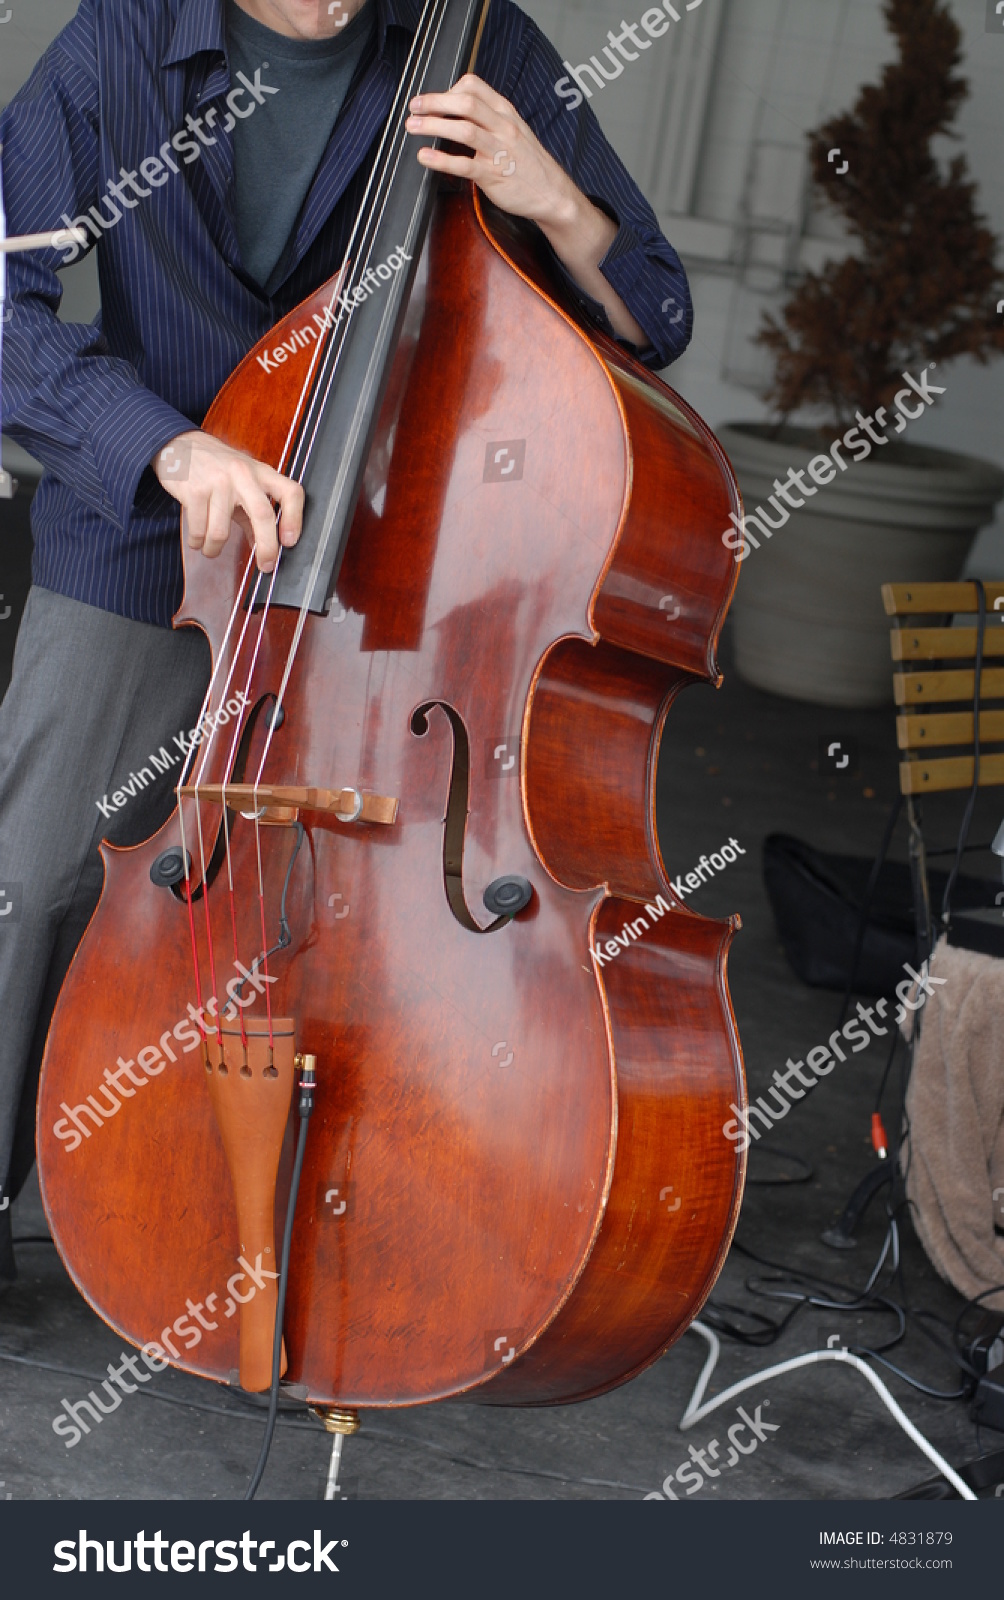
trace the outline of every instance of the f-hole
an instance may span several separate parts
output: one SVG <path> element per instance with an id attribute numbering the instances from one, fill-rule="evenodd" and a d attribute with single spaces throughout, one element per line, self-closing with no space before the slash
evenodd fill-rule
<path id="1" fill-rule="evenodd" d="M 469 805 L 470 771 L 470 741 L 464 721 L 452 706 L 442 700 L 424 703 L 412 714 L 411 725 L 412 733 L 420 737 L 428 732 L 428 713 L 438 706 L 449 719 L 453 733 L 453 765 L 445 820 L 443 857 L 444 885 L 451 910 L 459 924 L 469 931 L 481 934 L 494 932 L 512 920 L 506 916 L 499 917 L 483 928 L 474 919 L 467 905 L 463 885 L 463 851 Z"/>

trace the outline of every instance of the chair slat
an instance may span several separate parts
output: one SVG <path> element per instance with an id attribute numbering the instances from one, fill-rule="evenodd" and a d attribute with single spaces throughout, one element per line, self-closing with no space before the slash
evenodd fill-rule
<path id="1" fill-rule="evenodd" d="M 954 745 L 973 745 L 974 720 L 972 713 L 959 712 L 925 716 L 907 715 L 897 717 L 897 741 L 900 749 L 914 750 L 926 756 L 927 751 L 935 748 Z M 979 722 L 981 743 L 1004 741 L 1004 711 L 981 711 Z"/>
<path id="2" fill-rule="evenodd" d="M 968 788 L 972 785 L 974 764 L 973 757 L 956 757 L 929 761 L 911 760 L 900 762 L 900 783 L 902 794 L 909 795 Z M 1004 784 L 1004 754 L 981 756 L 979 787 Z"/>
<path id="3" fill-rule="evenodd" d="M 882 586 L 882 598 L 886 613 L 891 616 L 930 613 L 974 613 L 978 610 L 975 584 L 971 582 L 952 583 L 886 584 Z M 998 599 L 1004 600 L 1004 583 L 985 583 L 987 610 L 992 611 Z"/>
<path id="4" fill-rule="evenodd" d="M 948 659 L 975 659 L 977 635 L 976 628 L 919 628 L 901 627 L 891 631 L 890 639 L 892 659 L 896 661 Z M 1004 627 L 987 627 L 984 637 L 984 659 L 1004 657 Z"/>
<path id="5" fill-rule="evenodd" d="M 919 671 L 893 673 L 894 698 L 898 705 L 934 704 L 961 701 L 973 702 L 975 670 L 947 670 L 932 672 Z M 981 678 L 981 700 L 1004 698 L 1004 668 L 984 668 Z"/>

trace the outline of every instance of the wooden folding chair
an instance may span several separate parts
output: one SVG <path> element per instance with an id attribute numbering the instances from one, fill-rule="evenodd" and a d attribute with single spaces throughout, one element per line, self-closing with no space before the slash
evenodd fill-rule
<path id="1" fill-rule="evenodd" d="M 1004 660 L 1004 629 L 991 619 L 1004 608 L 1004 583 L 984 583 L 985 609 L 980 618 L 979 587 L 975 580 L 955 583 L 885 584 L 881 590 L 885 610 L 895 621 L 891 631 L 891 655 L 901 668 L 893 673 L 898 748 L 903 754 L 899 769 L 901 794 L 905 799 L 910 828 L 910 857 L 918 922 L 918 952 L 924 960 L 930 953 L 935 936 L 929 898 L 920 797 L 935 792 L 970 790 L 970 797 L 961 834 L 966 835 L 978 788 L 1004 784 L 1004 749 L 986 748 L 1004 745 L 1004 665 L 987 664 Z M 950 624 L 958 614 L 974 616 L 975 625 L 958 627 Z M 960 851 L 949 883 L 949 894 L 957 874 Z M 979 913 L 970 913 L 966 920 L 980 920 Z M 1001 704 L 989 710 L 985 704 L 996 701 Z"/>
<path id="2" fill-rule="evenodd" d="M 979 788 L 1004 784 L 1004 749 L 987 751 L 987 745 L 1004 745 L 1004 667 L 984 664 L 1004 660 L 1004 629 L 990 619 L 1004 607 L 1004 583 L 888 583 L 881 588 L 885 612 L 892 618 L 891 655 L 898 668 L 893 675 L 898 747 L 903 754 L 899 769 L 900 793 L 890 813 L 862 903 L 854 960 L 838 1027 L 846 1017 L 860 956 L 870 903 L 905 800 L 910 830 L 909 849 L 917 932 L 918 965 L 929 959 L 935 938 L 922 827 L 922 796 L 956 789 L 970 791 L 943 903 L 949 905 Z M 885 1160 L 889 1145 L 878 1103 L 872 1117 L 872 1144 L 882 1160 L 858 1185 L 837 1224 L 822 1235 L 833 1248 L 847 1248 L 862 1216 L 875 1197 L 898 1173 L 898 1156 Z M 953 923 L 958 943 L 996 955 L 1003 955 L 1001 913 L 991 908 L 969 909 Z M 922 1017 L 916 1017 L 910 1038 L 911 1061 L 917 1044 Z M 958 614 L 975 617 L 973 627 L 952 626 Z M 1002 702 L 996 709 L 985 709 L 987 701 Z"/>

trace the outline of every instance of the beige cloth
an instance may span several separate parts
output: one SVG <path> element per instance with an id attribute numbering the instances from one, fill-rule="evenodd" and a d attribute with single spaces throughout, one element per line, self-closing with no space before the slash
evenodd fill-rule
<path id="1" fill-rule="evenodd" d="M 947 981 L 934 987 L 923 1008 L 920 1036 L 906 1098 L 909 1134 L 901 1156 L 915 1226 L 926 1252 L 939 1274 L 969 1299 L 1004 1281 L 1004 1237 L 995 1235 L 994 1224 L 1004 1225 L 1004 960 L 947 945 L 942 938 L 932 957 L 930 975 Z M 1003 1294 L 983 1302 L 989 1308 L 1004 1310 Z"/>

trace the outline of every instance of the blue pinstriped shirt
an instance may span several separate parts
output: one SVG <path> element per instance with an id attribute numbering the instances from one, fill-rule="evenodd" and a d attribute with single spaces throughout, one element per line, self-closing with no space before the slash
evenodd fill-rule
<path id="1" fill-rule="evenodd" d="M 43 231 L 96 211 L 107 225 L 97 249 L 103 311 L 93 326 L 59 323 L 61 250 L 8 257 L 9 318 L 4 339 L 3 427 L 47 468 L 32 505 L 35 584 L 136 620 L 167 626 L 183 592 L 177 508 L 148 469 L 151 459 L 172 437 L 200 423 L 226 377 L 270 327 L 338 269 L 417 20 L 420 0 L 377 0 L 377 24 L 296 223 L 285 279 L 270 297 L 243 271 L 235 227 L 230 113 L 250 115 L 255 83 L 231 85 L 221 0 L 82 0 L 78 14 L 44 54 L 28 82 L 0 116 L 5 205 L 10 233 Z M 494 0 L 477 62 L 480 76 L 512 103 L 580 188 L 620 223 L 601 270 L 652 342 L 642 358 L 655 369 L 678 357 L 688 344 L 693 317 L 685 275 L 648 205 L 604 138 L 587 104 L 572 112 L 553 90 L 564 71 L 556 51 L 511 0 Z M 583 313 L 609 329 L 601 306 L 577 290 Z M 111 199 L 108 182 L 118 182 L 121 205 Z M 186 135 L 186 118 L 205 119 Z"/>

